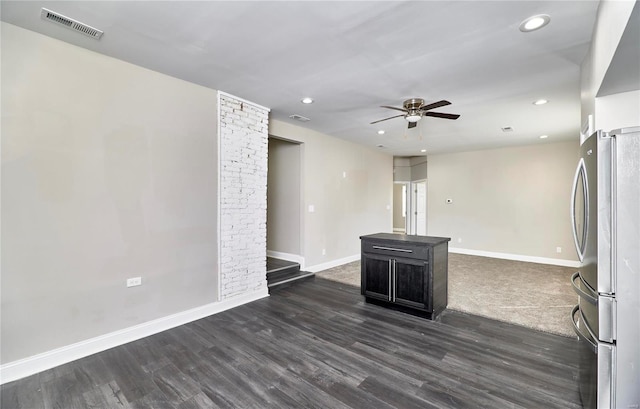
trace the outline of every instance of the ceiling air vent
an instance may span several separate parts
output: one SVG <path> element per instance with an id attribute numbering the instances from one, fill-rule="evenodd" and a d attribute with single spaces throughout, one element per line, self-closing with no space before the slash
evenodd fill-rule
<path id="1" fill-rule="evenodd" d="M 303 122 L 307 122 L 311 119 L 297 114 L 292 114 L 294 115 L 290 115 L 289 118 Z"/>
<path id="2" fill-rule="evenodd" d="M 42 7 L 41 14 L 41 18 L 55 23 L 63 26 L 80 33 L 93 38 L 99 40 L 103 34 L 103 31 L 97 29 L 60 14 L 52 11 Z"/>

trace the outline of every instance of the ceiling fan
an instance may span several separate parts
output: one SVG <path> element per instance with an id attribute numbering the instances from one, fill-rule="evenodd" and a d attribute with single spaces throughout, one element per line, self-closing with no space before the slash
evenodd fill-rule
<path id="1" fill-rule="evenodd" d="M 448 101 L 444 100 L 425 105 L 424 103 L 424 99 L 418 98 L 413 98 L 404 101 L 403 108 L 388 106 L 381 106 L 381 107 L 405 112 L 402 114 L 383 119 L 372 122 L 370 123 L 373 124 L 397 117 L 403 117 L 407 120 L 409 129 L 417 126 L 417 122 L 424 116 L 428 116 L 453 120 L 458 119 L 461 115 L 436 112 L 427 112 L 433 109 L 452 104 Z"/>

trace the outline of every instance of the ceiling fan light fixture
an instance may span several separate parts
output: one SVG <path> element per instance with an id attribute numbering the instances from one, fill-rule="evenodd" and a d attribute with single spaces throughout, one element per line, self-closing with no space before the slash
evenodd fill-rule
<path id="1" fill-rule="evenodd" d="M 395 118 L 403 117 L 408 123 L 408 130 L 416 127 L 419 120 L 424 116 L 453 120 L 459 119 L 460 115 L 440 112 L 432 112 L 431 110 L 445 106 L 450 105 L 451 102 L 443 100 L 424 105 L 424 99 L 418 98 L 413 98 L 404 101 L 402 108 L 398 107 L 383 105 L 380 107 L 402 112 L 404 113 L 371 122 L 370 124 L 374 124 Z"/>
<path id="2" fill-rule="evenodd" d="M 421 117 L 421 115 L 416 113 L 410 113 L 405 116 L 405 118 L 406 120 L 411 123 L 414 123 L 419 121 Z"/>
<path id="3" fill-rule="evenodd" d="M 541 14 L 539 15 L 535 15 L 528 18 L 521 22 L 519 26 L 519 30 L 523 32 L 529 32 L 537 30 L 547 25 L 550 21 L 550 16 L 545 14 Z"/>

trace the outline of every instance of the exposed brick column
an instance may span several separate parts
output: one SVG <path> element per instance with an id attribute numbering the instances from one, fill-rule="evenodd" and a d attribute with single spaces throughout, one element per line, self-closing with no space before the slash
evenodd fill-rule
<path id="1" fill-rule="evenodd" d="M 266 227 L 268 144 L 268 109 L 223 93 L 219 93 L 220 159 L 220 299 L 223 300 L 244 293 L 267 289 L 266 272 Z"/>

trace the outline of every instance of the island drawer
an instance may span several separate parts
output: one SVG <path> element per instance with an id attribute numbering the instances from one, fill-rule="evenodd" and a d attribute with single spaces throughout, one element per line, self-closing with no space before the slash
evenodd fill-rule
<path id="1" fill-rule="evenodd" d="M 366 240 L 362 240 L 362 252 L 384 255 L 403 258 L 421 259 L 425 261 L 429 259 L 429 246 L 416 244 L 392 242 L 386 241 Z"/>

